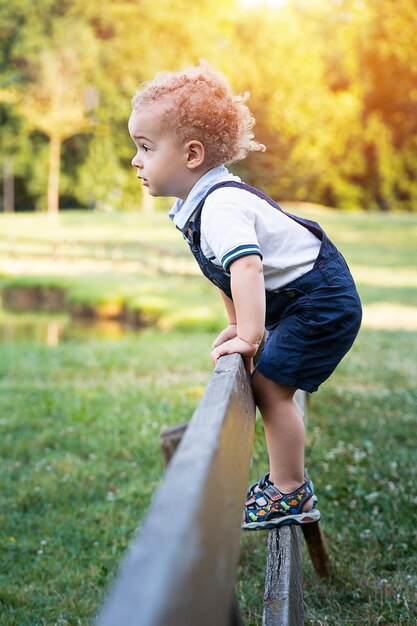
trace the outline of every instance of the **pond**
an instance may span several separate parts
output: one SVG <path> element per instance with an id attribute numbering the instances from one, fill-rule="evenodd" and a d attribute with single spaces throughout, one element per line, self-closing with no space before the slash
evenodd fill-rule
<path id="1" fill-rule="evenodd" d="M 0 308 L 0 344 L 6 343 L 35 342 L 42 343 L 51 347 L 58 346 L 61 342 L 72 341 L 83 341 L 93 339 L 117 340 L 129 334 L 136 334 L 138 330 L 126 324 L 112 320 L 75 320 L 68 315 L 62 314 L 49 314 L 32 312 L 16 313 L 7 312 Z"/>

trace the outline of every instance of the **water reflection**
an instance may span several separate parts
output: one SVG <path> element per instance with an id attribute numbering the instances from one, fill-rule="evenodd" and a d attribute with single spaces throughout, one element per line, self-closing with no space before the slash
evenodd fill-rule
<path id="1" fill-rule="evenodd" d="M 33 342 L 42 343 L 52 347 L 57 346 L 62 342 L 75 340 L 81 341 L 93 338 L 97 339 L 118 340 L 127 334 L 138 332 L 130 326 L 113 320 L 74 320 L 64 315 L 47 315 L 40 313 L 5 314 L 0 311 L 0 343 L 10 343 Z"/>

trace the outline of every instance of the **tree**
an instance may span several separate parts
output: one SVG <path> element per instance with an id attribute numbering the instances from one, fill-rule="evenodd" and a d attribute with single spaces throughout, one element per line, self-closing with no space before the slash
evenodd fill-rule
<path id="1" fill-rule="evenodd" d="M 416 156 L 417 140 L 417 50 L 415 44 L 415 35 L 417 27 L 417 0 L 403 0 L 399 3 L 392 0 L 368 0 L 370 15 L 367 37 L 363 43 L 361 54 L 361 77 L 364 87 L 364 102 L 365 148 L 367 159 L 366 182 L 371 185 L 375 202 L 380 210 L 389 210 L 399 206 L 415 211 L 417 199 L 417 161 Z"/>
<path id="2" fill-rule="evenodd" d="M 417 195 L 417 53 L 414 42 L 417 19 L 417 0 L 334 0 L 291 0 L 271 9 L 272 3 L 255 3 L 247 11 L 240 0 L 214 0 L 209 3 L 197 3 L 193 0 L 88 0 L 13 0 L 0 0 L 0 102 L 3 127 L 0 131 L 0 144 L 6 157 L 19 153 L 15 169 L 26 170 L 24 185 L 33 198 L 39 192 L 44 166 L 33 169 L 30 153 L 17 147 L 15 128 L 19 127 L 20 135 L 31 133 L 32 146 L 39 146 L 41 158 L 46 144 L 50 152 L 49 209 L 57 211 L 58 163 L 62 147 L 64 172 L 60 188 L 75 200 L 95 206 L 126 206 L 132 203 L 133 188 L 129 165 L 133 150 L 126 129 L 131 97 L 142 81 L 152 78 L 156 71 L 177 69 L 203 58 L 225 73 L 236 92 L 251 91 L 249 104 L 257 120 L 256 137 L 268 146 L 266 154 L 254 154 L 237 167 L 247 180 L 278 198 L 318 201 L 336 206 L 388 209 L 399 207 L 415 210 Z M 86 111 L 85 90 L 100 94 L 94 113 Z"/>
<path id="3" fill-rule="evenodd" d="M 317 26 L 319 16 L 329 24 L 330 17 L 323 14 L 323 7 L 317 3 L 313 8 L 309 3 L 306 7 L 292 4 L 278 10 L 255 10 L 242 16 L 237 23 L 237 35 L 232 44 L 236 51 L 232 58 L 238 58 L 241 71 L 233 76 L 234 87 L 241 92 L 249 91 L 251 95 L 248 103 L 257 121 L 255 128 L 257 138 L 267 146 L 266 154 L 253 154 L 238 168 L 252 184 L 261 186 L 277 199 L 291 199 L 323 201 L 324 197 L 338 204 L 358 201 L 354 191 L 343 178 L 352 163 L 346 157 L 354 142 L 352 131 L 360 114 L 360 102 L 355 93 L 333 89 L 329 83 L 326 70 L 325 45 Z M 262 71 L 258 70 L 262 58 Z M 255 29 L 258 37 L 252 37 Z"/>
<path id="4" fill-rule="evenodd" d="M 75 35 L 80 40 L 79 28 L 72 24 L 66 26 L 65 31 L 57 32 L 53 38 L 49 47 L 45 47 L 36 58 L 28 62 L 27 73 L 29 80 L 17 104 L 19 112 L 27 118 L 30 129 L 41 131 L 49 140 L 49 155 L 47 208 L 49 215 L 56 216 L 59 209 L 59 186 L 61 151 L 62 142 L 70 137 L 87 130 L 89 126 L 89 121 L 86 115 L 86 104 L 83 97 L 86 83 L 78 46 L 74 46 Z"/>

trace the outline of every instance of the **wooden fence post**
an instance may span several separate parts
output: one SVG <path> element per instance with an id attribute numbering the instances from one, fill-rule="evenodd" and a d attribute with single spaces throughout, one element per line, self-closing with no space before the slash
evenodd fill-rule
<path id="1" fill-rule="evenodd" d="M 293 526 L 285 526 L 280 529 L 270 531 L 268 535 L 268 545 L 264 602 L 263 621 L 263 626 L 303 626 L 303 594 L 301 548 L 299 527 Z"/>

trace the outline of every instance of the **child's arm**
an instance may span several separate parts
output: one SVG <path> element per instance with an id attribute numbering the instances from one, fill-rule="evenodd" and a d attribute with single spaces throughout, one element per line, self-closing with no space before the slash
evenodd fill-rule
<path id="1" fill-rule="evenodd" d="M 219 291 L 225 305 L 226 311 L 229 321 L 229 326 L 222 331 L 215 339 L 212 344 L 212 349 L 220 345 L 226 341 L 233 338 L 237 336 L 237 328 L 235 307 L 233 302 L 223 291 L 219 289 Z"/>
<path id="2" fill-rule="evenodd" d="M 250 358 L 255 355 L 262 340 L 264 332 L 265 314 L 265 289 L 261 258 L 257 255 L 248 255 L 237 259 L 230 265 L 231 281 L 231 286 L 234 310 L 236 315 L 237 329 L 237 335 L 215 347 L 212 352 L 212 358 L 215 363 L 220 356 L 237 352 Z M 228 305 L 226 300 L 226 307 L 229 313 Z"/>
<path id="3" fill-rule="evenodd" d="M 236 315 L 234 303 L 223 291 L 219 289 L 220 293 L 221 296 L 224 302 L 230 325 L 236 324 Z"/>

